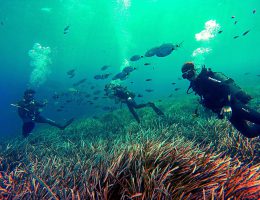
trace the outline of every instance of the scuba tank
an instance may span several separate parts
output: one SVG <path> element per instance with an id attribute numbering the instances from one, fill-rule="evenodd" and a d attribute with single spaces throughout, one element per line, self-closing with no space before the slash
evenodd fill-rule
<path id="1" fill-rule="evenodd" d="M 230 92 L 233 97 L 237 100 L 244 104 L 247 104 L 252 98 L 251 96 L 244 91 L 242 89 L 240 86 L 238 86 L 232 78 L 230 78 L 221 72 L 214 72 L 210 69 L 212 68 L 206 68 L 205 64 L 204 66 L 203 64 L 200 74 L 205 74 L 206 72 L 206 75 L 211 76 L 216 79 L 229 86 Z M 194 90 L 190 91 L 192 88 L 192 84 L 190 84 L 190 85 L 186 92 L 187 94 L 191 94 L 193 91 Z"/>
<path id="2" fill-rule="evenodd" d="M 237 85 L 233 79 L 227 76 L 221 72 L 214 72 L 209 68 L 208 67 L 207 72 L 213 75 L 213 78 L 215 78 L 225 84 L 229 86 L 230 90 L 231 96 L 236 97 L 234 98 L 238 100 L 242 103 L 245 104 L 249 103 L 249 102 L 252 98 L 251 96 L 244 91 L 243 91 L 241 87 Z M 205 66 L 204 67 L 205 69 Z"/>

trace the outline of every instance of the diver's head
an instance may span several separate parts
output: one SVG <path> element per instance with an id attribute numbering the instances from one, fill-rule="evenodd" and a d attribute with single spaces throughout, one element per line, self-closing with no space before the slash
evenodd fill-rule
<path id="1" fill-rule="evenodd" d="M 184 62 L 184 66 L 183 64 L 181 71 L 182 69 L 182 77 L 183 79 L 194 80 L 196 76 L 196 72 L 195 67 L 193 62 L 186 62 L 185 64 Z"/>
<path id="2" fill-rule="evenodd" d="M 110 97 L 112 97 L 114 93 L 114 91 L 116 87 L 116 85 L 112 83 L 109 83 L 105 85 L 105 90 L 104 88 L 105 94 L 106 95 Z"/>
<path id="3" fill-rule="evenodd" d="M 24 95 L 24 99 L 27 101 L 32 101 L 34 98 L 34 96 L 36 92 L 35 91 L 31 89 L 27 89 L 26 91 L 25 89 Z"/>
<path id="4" fill-rule="evenodd" d="M 121 87 L 122 87 L 119 81 L 117 80 L 113 80 L 115 81 L 112 81 L 109 83 L 105 85 L 105 91 L 110 91 L 115 90 Z"/>
<path id="5" fill-rule="evenodd" d="M 108 92 L 112 91 L 115 87 L 115 85 L 111 83 L 109 83 L 105 85 L 105 89 L 103 89 L 107 92 Z"/>

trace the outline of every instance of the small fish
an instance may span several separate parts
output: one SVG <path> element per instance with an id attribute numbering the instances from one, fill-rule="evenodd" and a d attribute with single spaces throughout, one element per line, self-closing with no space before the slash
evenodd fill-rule
<path id="1" fill-rule="evenodd" d="M 67 75 L 70 75 L 75 73 L 75 69 L 70 69 L 72 70 L 67 71 Z"/>
<path id="2" fill-rule="evenodd" d="M 154 48 L 148 50 L 145 54 L 146 57 L 151 57 L 155 55 L 158 49 L 158 47 L 154 47 Z"/>
<path id="3" fill-rule="evenodd" d="M 181 88 L 176 88 L 173 90 L 177 91 Z"/>
<path id="4" fill-rule="evenodd" d="M 133 61 L 137 61 L 141 59 L 142 58 L 144 57 L 139 55 L 135 55 L 131 57 L 130 60 Z"/>
<path id="5" fill-rule="evenodd" d="M 234 36 L 233 38 L 235 39 L 239 37 L 240 36 Z"/>
<path id="6" fill-rule="evenodd" d="M 68 74 L 69 78 L 73 78 L 75 75 L 75 69 L 70 69 L 72 70 L 67 71 L 67 76 Z"/>
<path id="7" fill-rule="evenodd" d="M 115 75 L 112 79 L 113 80 L 117 80 L 118 79 L 123 80 L 127 79 L 128 75 L 128 73 L 127 73 L 123 71 L 124 72 L 121 72 Z"/>
<path id="8" fill-rule="evenodd" d="M 236 25 L 238 21 L 235 21 L 234 24 Z"/>
<path id="9" fill-rule="evenodd" d="M 59 112 L 63 111 L 63 110 L 59 108 L 55 111 Z"/>
<path id="10" fill-rule="evenodd" d="M 221 30 L 217 32 L 219 33 L 217 34 L 220 34 L 224 31 Z"/>
<path id="11" fill-rule="evenodd" d="M 2 20 L 1 23 L 2 27 L 4 24 L 4 22 Z"/>
<path id="12" fill-rule="evenodd" d="M 155 90 L 151 89 L 147 89 L 144 91 L 149 92 L 153 92 Z"/>
<path id="13" fill-rule="evenodd" d="M 73 101 L 71 100 L 66 100 L 67 103 L 71 103 Z"/>
<path id="14" fill-rule="evenodd" d="M 260 74 L 256 75 L 259 77 L 260 77 Z"/>
<path id="15" fill-rule="evenodd" d="M 147 81 L 151 81 L 153 80 L 149 78 L 149 79 L 144 80 L 146 81 L 149 82 Z"/>
<path id="16" fill-rule="evenodd" d="M 82 79 L 79 81 L 73 84 L 74 87 L 78 86 L 84 83 L 87 79 L 85 78 L 83 79 Z"/>
<path id="17" fill-rule="evenodd" d="M 140 94 L 138 94 L 138 95 L 136 96 L 140 98 L 144 96 Z"/>
<path id="18" fill-rule="evenodd" d="M 174 85 L 177 83 L 173 82 L 170 84 Z"/>
<path id="19" fill-rule="evenodd" d="M 109 73 L 107 74 L 102 74 L 101 77 L 102 80 L 106 79 L 112 74 Z"/>
<path id="20" fill-rule="evenodd" d="M 252 12 L 254 15 L 256 12 L 255 8 Z"/>
<path id="21" fill-rule="evenodd" d="M 71 25 L 69 25 L 65 27 L 64 30 L 64 34 L 67 34 L 69 32 L 70 26 Z"/>
<path id="22" fill-rule="evenodd" d="M 243 74 L 245 75 L 249 75 L 251 73 L 247 72 L 245 73 Z"/>
<path id="23" fill-rule="evenodd" d="M 85 97 L 88 98 L 92 96 L 90 94 L 86 94 Z"/>
<path id="24" fill-rule="evenodd" d="M 103 71 L 109 68 L 111 66 L 105 65 L 100 69 Z"/>
<path id="25" fill-rule="evenodd" d="M 167 43 L 163 44 L 160 46 L 158 48 L 155 55 L 158 57 L 165 57 L 171 54 L 173 50 L 175 50 L 177 48 L 176 45 L 170 44 L 172 43 Z"/>
<path id="26" fill-rule="evenodd" d="M 129 66 L 127 67 L 126 67 L 121 71 L 127 73 L 128 74 L 134 71 L 135 69 L 136 71 L 136 68 Z"/>
<path id="27" fill-rule="evenodd" d="M 231 16 L 232 19 L 236 18 L 234 17 L 236 16 Z"/>
<path id="28" fill-rule="evenodd" d="M 129 83 L 133 84 L 135 82 L 132 81 Z"/>
<path id="29" fill-rule="evenodd" d="M 98 97 L 94 97 L 93 100 L 98 100 L 100 98 Z"/>
<path id="30" fill-rule="evenodd" d="M 90 88 L 92 91 L 95 87 L 96 86 L 91 86 Z"/>
<path id="31" fill-rule="evenodd" d="M 158 102 L 162 102 L 161 98 L 160 100 L 159 98 Z"/>
<path id="32" fill-rule="evenodd" d="M 69 25 L 65 27 L 64 30 L 64 31 L 68 31 L 70 27 Z"/>
<path id="33" fill-rule="evenodd" d="M 151 65 L 151 63 L 144 63 L 145 66 L 147 66 Z"/>
<path id="34" fill-rule="evenodd" d="M 243 36 L 247 35 L 250 31 L 251 30 L 248 30 L 242 34 Z"/>
<path id="35" fill-rule="evenodd" d="M 96 75 L 95 74 L 94 79 L 98 80 L 102 78 L 102 76 L 100 75 Z"/>
<path id="36" fill-rule="evenodd" d="M 171 94 L 167 97 L 173 97 L 173 94 Z"/>

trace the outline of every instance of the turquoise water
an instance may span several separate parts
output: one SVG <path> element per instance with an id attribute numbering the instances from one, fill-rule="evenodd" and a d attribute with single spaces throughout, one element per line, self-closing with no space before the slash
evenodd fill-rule
<path id="1" fill-rule="evenodd" d="M 181 76 L 180 68 L 184 62 L 192 60 L 211 67 L 216 71 L 221 71 L 232 77 L 243 87 L 253 90 L 259 88 L 260 79 L 259 75 L 260 29 L 260 3 L 256 0 L 245 1 L 203 0 L 189 0 L 185 1 L 177 0 L 84 0 L 51 0 L 45 1 L 14 0 L 10 1 L 1 1 L 0 12 L 0 52 L 1 70 L 0 91 L 2 95 L 0 111 L 2 111 L 1 122 L 1 135 L 19 135 L 21 122 L 16 113 L 16 109 L 9 105 L 21 99 L 24 90 L 28 87 L 32 87 L 37 90 L 39 99 L 49 99 L 49 105 L 43 113 L 53 119 L 61 120 L 68 119 L 71 115 L 80 118 L 86 116 L 93 116 L 105 111 L 94 106 L 113 105 L 113 101 L 101 99 L 94 102 L 94 105 L 79 105 L 75 103 L 67 105 L 65 112 L 56 112 L 57 104 L 52 98 L 53 93 L 68 91 L 72 84 L 82 79 L 87 78 L 86 84 L 78 90 L 90 93 L 92 84 L 98 90 L 103 90 L 105 84 L 109 82 L 111 77 L 104 81 L 94 80 L 94 75 L 102 73 L 100 69 L 103 65 L 111 66 L 107 72 L 114 74 L 118 73 L 124 66 L 129 65 L 137 68 L 123 84 L 133 91 L 144 95 L 144 99 L 139 99 L 139 102 L 150 100 L 167 99 L 172 92 L 176 96 L 185 95 L 188 82 L 177 79 Z M 163 58 L 154 57 L 142 59 L 136 62 L 129 61 L 131 56 L 137 54 L 143 55 L 150 48 L 166 43 L 180 44 L 183 40 L 183 46 L 168 56 Z M 49 47 L 50 53 L 43 57 L 44 62 L 36 65 L 31 65 L 32 58 L 28 55 L 36 42 L 45 47 Z M 195 35 L 205 30 L 205 23 L 211 20 L 215 21 L 216 26 L 212 33 L 212 38 L 202 41 L 197 41 Z M 209 52 L 193 58 L 192 53 L 198 48 L 207 48 Z M 76 68 L 76 76 L 70 80 L 66 74 L 67 70 Z M 144 89 L 154 89 L 153 93 L 147 93 Z M 247 35 L 241 36 L 246 30 L 251 30 Z M 146 78 L 152 78 L 153 82 L 145 82 Z M 68 33 L 64 34 L 64 29 L 69 26 Z M 143 66 L 147 61 L 152 66 Z M 174 88 L 181 88 L 177 93 Z M 176 82 L 175 87 L 170 84 Z M 239 36 L 236 40 L 233 36 Z M 219 34 L 220 30 L 224 31 Z"/>

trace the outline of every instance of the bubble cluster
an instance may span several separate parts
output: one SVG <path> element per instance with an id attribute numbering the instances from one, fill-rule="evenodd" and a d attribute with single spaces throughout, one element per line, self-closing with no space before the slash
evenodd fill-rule
<path id="1" fill-rule="evenodd" d="M 129 66 L 130 64 L 128 60 L 129 59 L 124 59 L 121 66 L 120 67 L 121 72 L 125 67 Z"/>
<path id="2" fill-rule="evenodd" d="M 30 79 L 30 84 L 35 87 L 39 87 L 41 85 L 45 82 L 47 78 L 50 73 L 49 65 L 51 64 L 50 54 L 51 52 L 51 48 L 49 47 L 44 47 L 40 44 L 39 43 L 36 43 L 32 46 L 34 47 L 30 50 L 29 50 L 28 54 L 31 59 L 31 63 L 29 64 L 33 67 L 33 71 L 31 72 Z"/>
<path id="3" fill-rule="evenodd" d="M 199 68 L 198 66 L 201 66 L 205 64 L 204 62 L 205 62 L 206 55 L 209 54 L 212 50 L 212 48 L 210 46 L 209 40 L 214 38 L 218 33 L 221 27 L 220 24 L 217 23 L 216 20 L 210 20 L 206 22 L 205 21 L 205 25 L 204 30 L 196 34 L 195 33 L 195 37 L 196 41 L 200 41 L 204 42 L 202 47 L 200 47 L 194 50 L 192 54 L 193 59 L 193 63 L 194 61 L 196 67 Z"/>
<path id="4" fill-rule="evenodd" d="M 195 37 L 197 41 L 202 41 L 200 40 L 206 41 L 210 39 L 215 37 L 217 33 L 220 29 L 220 25 L 215 21 L 217 20 L 210 20 L 205 23 L 205 29 L 201 31 L 202 32 L 196 34 Z"/>
<path id="5" fill-rule="evenodd" d="M 123 5 L 123 9 L 127 10 L 131 5 L 131 0 L 117 0 L 118 5 L 119 4 L 122 4 Z"/>
<path id="6" fill-rule="evenodd" d="M 195 49 L 192 54 L 193 59 L 196 66 L 200 66 L 204 64 L 205 59 L 205 55 L 209 53 L 211 53 L 209 52 L 213 49 L 209 48 L 202 47 Z"/>

